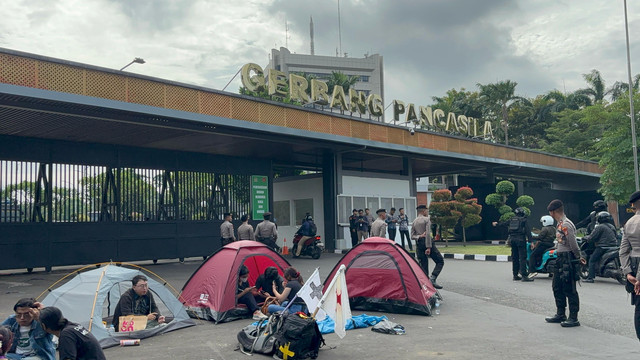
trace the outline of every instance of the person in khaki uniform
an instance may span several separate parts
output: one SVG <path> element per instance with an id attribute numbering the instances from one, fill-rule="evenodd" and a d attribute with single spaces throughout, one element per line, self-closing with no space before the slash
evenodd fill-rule
<path id="1" fill-rule="evenodd" d="M 628 283 L 626 287 L 627 291 L 631 293 L 631 304 L 635 306 L 634 317 L 634 324 L 637 337 L 640 341 L 640 266 L 638 266 L 640 262 L 640 191 L 636 191 L 630 197 L 629 202 L 635 210 L 635 214 L 632 218 L 628 220 L 624 226 L 624 232 L 619 251 L 620 260 L 623 274 L 625 275 Z"/>
<path id="2" fill-rule="evenodd" d="M 236 240 L 234 233 L 234 228 L 232 222 L 232 217 L 231 213 L 224 213 L 224 221 L 220 227 L 222 247 Z"/>
<path id="3" fill-rule="evenodd" d="M 416 241 L 417 248 L 416 253 L 420 264 L 427 276 L 429 276 L 432 283 L 436 289 L 442 289 L 442 286 L 437 283 L 436 280 L 440 273 L 444 265 L 444 258 L 436 247 L 430 235 L 431 225 L 430 219 L 426 205 L 419 205 L 417 208 L 418 217 L 413 222 L 411 230 L 411 239 Z M 436 264 L 431 275 L 429 275 L 428 262 L 428 257 L 430 257 Z"/>
<path id="4" fill-rule="evenodd" d="M 371 224 L 371 237 L 385 237 L 387 229 L 387 223 L 385 222 L 386 216 L 386 209 L 379 209 L 375 212 L 379 217 Z"/>
<path id="5" fill-rule="evenodd" d="M 263 214 L 263 221 L 257 225 L 255 231 L 254 236 L 255 240 L 263 243 L 275 250 L 278 251 L 279 247 L 277 245 L 276 241 L 278 236 L 277 231 L 276 225 L 270 221 L 272 215 L 269 211 Z"/>
<path id="6" fill-rule="evenodd" d="M 251 219 L 250 218 L 248 214 L 244 214 L 241 218 L 242 223 L 239 227 L 237 231 L 239 241 L 240 240 L 254 240 L 254 231 L 253 227 L 247 222 Z"/>

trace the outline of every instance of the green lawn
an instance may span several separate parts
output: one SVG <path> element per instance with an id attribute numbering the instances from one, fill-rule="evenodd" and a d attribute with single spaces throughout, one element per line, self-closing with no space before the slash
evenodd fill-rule
<path id="1" fill-rule="evenodd" d="M 450 245 L 446 248 L 442 242 L 437 242 L 436 244 L 441 253 L 473 254 L 496 255 L 511 255 L 511 248 L 504 245 L 471 245 L 463 246 L 460 244 Z"/>

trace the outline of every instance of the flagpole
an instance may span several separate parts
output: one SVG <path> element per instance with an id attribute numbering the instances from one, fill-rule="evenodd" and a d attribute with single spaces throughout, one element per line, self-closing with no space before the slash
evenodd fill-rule
<path id="1" fill-rule="evenodd" d="M 329 285 L 326 289 L 331 289 L 337 280 L 339 274 L 345 270 L 346 268 L 344 264 L 342 264 L 334 276 Z M 312 315 L 312 318 L 315 318 L 315 316 L 326 300 L 328 293 L 328 291 L 324 293 L 322 298 L 320 299 L 318 307 L 316 309 Z"/>

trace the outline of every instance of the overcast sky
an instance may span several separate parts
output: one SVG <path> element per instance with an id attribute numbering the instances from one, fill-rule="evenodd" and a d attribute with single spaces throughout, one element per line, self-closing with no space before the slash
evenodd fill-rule
<path id="1" fill-rule="evenodd" d="M 475 90 L 477 83 L 489 83 L 507 79 L 517 82 L 516 94 L 532 97 L 550 90 L 572 91 L 586 86 L 581 75 L 595 68 L 600 70 L 609 86 L 618 80 L 626 81 L 626 62 L 623 0 L 378 0 L 341 0 L 342 52 L 353 58 L 376 53 L 384 57 L 385 103 L 397 99 L 421 105 L 432 104 L 431 96 L 441 96 L 450 88 Z M 271 48 L 287 45 L 292 52 L 309 54 L 309 17 L 314 16 L 316 54 L 334 56 L 339 45 L 337 0 L 77 0 L 0 0 L 3 16 L 0 26 L 0 47 L 117 69 L 125 65 L 135 57 L 143 57 L 148 63 L 129 67 L 127 71 L 218 89 L 222 89 L 241 66 L 249 61 L 266 66 Z M 631 43 L 632 73 L 640 73 L 640 2 L 628 1 Z M 226 90 L 236 92 L 240 84 L 237 80 Z M 289 28 L 289 39 L 285 40 L 285 20 Z"/>

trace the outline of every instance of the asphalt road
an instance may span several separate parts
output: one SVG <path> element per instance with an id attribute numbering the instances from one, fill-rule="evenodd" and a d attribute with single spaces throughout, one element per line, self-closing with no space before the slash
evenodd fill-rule
<path id="1" fill-rule="evenodd" d="M 444 298 L 440 315 L 430 317 L 386 314 L 391 320 L 406 327 L 406 335 L 398 336 L 378 334 L 366 329 L 349 330 L 345 339 L 340 339 L 334 334 L 325 335 L 327 346 L 321 350 L 319 359 L 379 359 L 383 358 L 418 359 L 433 357 L 444 359 L 513 359 L 567 358 L 602 359 L 624 356 L 628 358 L 640 355 L 640 344 L 635 337 L 632 321 L 633 309 L 622 286 L 611 280 L 596 280 L 596 284 L 584 284 L 579 289 L 581 304 L 580 319 L 582 327 L 568 329 L 544 322 L 544 317 L 555 312 L 550 280 L 541 274 L 533 283 L 512 282 L 511 277 L 511 263 L 447 260 L 439 281 L 446 287 L 441 292 Z M 234 350 L 237 346 L 236 333 L 252 320 L 243 320 L 217 325 L 201 320 L 197 326 L 142 340 L 142 346 L 106 349 L 108 359 L 247 359 L 246 355 Z M 51 273 L 40 272 L 12 274 L 0 273 L 0 318 L 11 314 L 13 305 L 18 298 L 37 295 L 65 274 L 64 269 L 56 269 Z M 199 264 L 201 259 L 188 259 L 186 263 L 162 262 L 156 265 L 147 264 L 148 268 L 162 277 L 179 289 Z M 329 273 L 341 256 L 334 254 L 324 254 L 320 260 L 302 259 L 288 259 L 307 278 L 318 266 L 323 277 Z"/>

